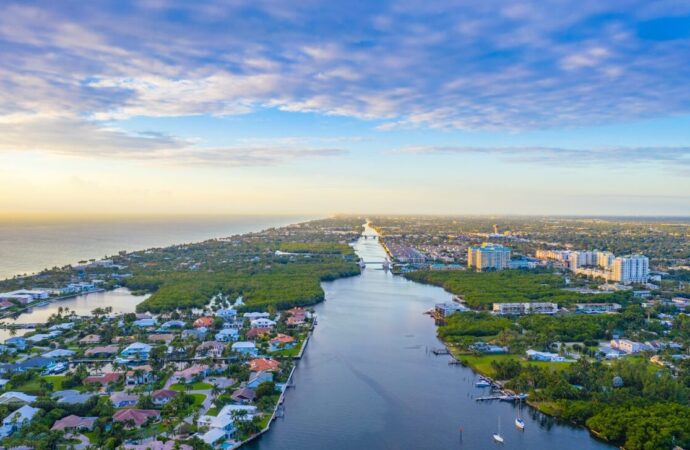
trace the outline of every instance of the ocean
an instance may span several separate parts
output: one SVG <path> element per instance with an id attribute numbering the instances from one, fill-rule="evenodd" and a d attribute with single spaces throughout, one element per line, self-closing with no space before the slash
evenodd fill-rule
<path id="1" fill-rule="evenodd" d="M 102 258 L 124 250 L 130 251 L 176 244 L 202 241 L 207 239 L 224 237 L 310 220 L 314 217 L 294 216 L 219 216 L 215 217 L 168 217 L 95 219 L 91 218 L 82 220 L 70 219 L 51 220 L 47 219 L 26 219 L 16 220 L 0 218 L 0 279 L 36 272 L 48 267 L 61 266 L 92 258 Z"/>

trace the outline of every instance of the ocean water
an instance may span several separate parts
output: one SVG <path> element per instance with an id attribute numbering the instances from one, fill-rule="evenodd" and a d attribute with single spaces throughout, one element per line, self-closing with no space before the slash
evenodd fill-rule
<path id="1" fill-rule="evenodd" d="M 65 265 L 92 258 L 102 258 L 122 250 L 130 251 L 199 241 L 255 231 L 305 221 L 313 218 L 292 216 L 219 216 L 215 217 L 182 217 L 130 218 L 70 220 L 16 220 L 0 219 L 0 279 L 36 272 L 48 267 Z"/>

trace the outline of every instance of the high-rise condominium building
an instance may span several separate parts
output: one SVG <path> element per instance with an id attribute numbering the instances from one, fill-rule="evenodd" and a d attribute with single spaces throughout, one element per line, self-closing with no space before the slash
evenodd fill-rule
<path id="1" fill-rule="evenodd" d="M 615 260 L 615 256 L 613 253 L 604 251 L 605 252 L 598 252 L 597 255 L 597 265 L 600 267 L 604 268 L 608 268 L 612 265 L 614 260 Z"/>
<path id="2" fill-rule="evenodd" d="M 649 260 L 647 257 L 640 255 L 631 255 L 633 256 L 619 257 L 615 258 L 612 265 L 612 272 L 611 279 L 620 283 L 626 284 L 633 283 L 643 283 L 647 282 L 649 275 Z"/>
<path id="3" fill-rule="evenodd" d="M 510 248 L 500 245 L 484 243 L 480 246 L 472 246 L 468 248 L 468 268 L 476 268 L 479 272 L 488 269 L 502 270 L 508 268 L 511 257 L 511 252 Z"/>

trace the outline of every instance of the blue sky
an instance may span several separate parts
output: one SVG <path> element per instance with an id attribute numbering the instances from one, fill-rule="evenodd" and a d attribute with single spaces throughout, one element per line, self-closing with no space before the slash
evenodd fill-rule
<path id="1" fill-rule="evenodd" d="M 210 1 L 145 0 L 84 2 L 6 1 L 0 19 L 0 193 L 0 212 L 272 213 L 396 212 L 403 213 L 684 214 L 690 209 L 690 3 L 682 1 L 350 2 Z"/>

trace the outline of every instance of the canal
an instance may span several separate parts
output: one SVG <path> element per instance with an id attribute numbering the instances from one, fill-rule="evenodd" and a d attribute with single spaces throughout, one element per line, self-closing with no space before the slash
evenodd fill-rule
<path id="1" fill-rule="evenodd" d="M 472 398 L 481 395 L 483 391 L 474 387 L 475 375 L 467 368 L 448 364 L 448 356 L 434 356 L 427 351 L 440 346 L 433 321 L 423 313 L 437 303 L 451 300 L 451 295 L 439 288 L 415 283 L 383 271 L 379 264 L 369 264 L 360 276 L 323 283 L 327 301 L 316 306 L 318 323 L 308 347 L 294 374 L 295 388 L 288 391 L 285 403 L 285 416 L 276 420 L 267 434 L 247 447 L 256 450 L 291 449 L 315 450 L 330 449 L 488 449 L 498 447 L 491 440 L 500 420 L 505 449 L 539 449 L 580 450 L 612 448 L 591 438 L 586 430 L 557 424 L 551 419 L 528 409 L 522 410 L 527 428 L 522 432 L 513 427 L 517 409 L 512 404 L 496 402 L 477 402 Z M 387 255 L 375 239 L 360 239 L 355 245 L 356 253 L 366 261 L 383 261 Z M 364 235 L 375 234 L 368 227 Z"/>

